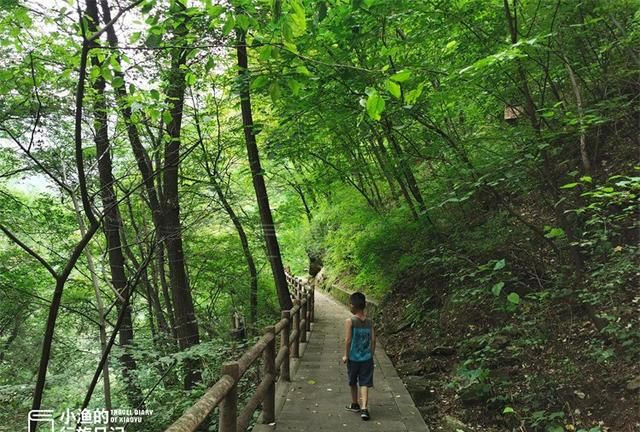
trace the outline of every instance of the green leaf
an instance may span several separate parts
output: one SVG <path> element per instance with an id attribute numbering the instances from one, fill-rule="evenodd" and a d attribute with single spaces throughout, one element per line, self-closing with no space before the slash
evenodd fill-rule
<path id="1" fill-rule="evenodd" d="M 171 114 L 168 110 L 164 110 L 162 114 L 162 118 L 164 123 L 167 124 L 171 123 L 172 119 L 173 119 Z"/>
<path id="2" fill-rule="evenodd" d="M 505 284 L 503 283 L 505 282 L 498 282 L 492 286 L 491 291 L 495 297 L 499 296 Z"/>
<path id="3" fill-rule="evenodd" d="M 296 44 L 290 41 L 284 41 L 283 44 L 286 49 L 293 53 L 298 53 L 298 50 Z"/>
<path id="4" fill-rule="evenodd" d="M 105 81 L 110 82 L 112 81 L 113 77 L 112 73 L 108 65 L 103 65 L 102 69 L 101 70 L 101 74 Z"/>
<path id="5" fill-rule="evenodd" d="M 142 6 L 141 11 L 142 14 L 146 14 L 150 12 L 155 4 L 155 2 L 150 1 L 148 2 L 144 2 L 146 3 Z"/>
<path id="6" fill-rule="evenodd" d="M 97 150 L 95 146 L 88 146 L 90 147 L 86 147 L 82 148 L 82 152 L 84 157 L 87 158 L 95 158 L 97 154 Z"/>
<path id="7" fill-rule="evenodd" d="M 400 83 L 407 81 L 411 76 L 411 71 L 407 70 L 403 70 L 393 74 L 389 79 Z"/>
<path id="8" fill-rule="evenodd" d="M 288 79 L 287 84 L 291 90 L 293 95 L 296 96 L 299 94 L 302 87 L 301 83 L 293 79 Z"/>
<path id="9" fill-rule="evenodd" d="M 188 72 L 185 77 L 186 84 L 190 86 L 191 86 L 195 84 L 197 79 L 195 74 L 191 72 Z"/>
<path id="10" fill-rule="evenodd" d="M 215 66 L 214 56 L 210 56 L 207 61 L 205 65 L 205 71 L 208 72 Z"/>
<path id="11" fill-rule="evenodd" d="M 235 21 L 233 16 L 231 15 L 230 14 L 224 24 L 222 31 L 224 36 L 225 36 L 229 35 L 231 31 L 235 28 Z"/>
<path id="12" fill-rule="evenodd" d="M 563 229 L 559 228 L 546 227 L 544 228 L 548 231 L 545 235 L 545 237 L 550 239 L 553 238 L 564 237 L 565 233 Z"/>
<path id="13" fill-rule="evenodd" d="M 443 50 L 444 53 L 454 52 L 458 45 L 458 42 L 455 40 L 451 40 L 453 41 L 448 42 L 444 49 Z"/>
<path id="14" fill-rule="evenodd" d="M 296 73 L 306 76 L 312 76 L 312 74 L 308 69 L 306 66 L 302 65 L 298 66 L 295 68 Z"/>
<path id="15" fill-rule="evenodd" d="M 109 58 L 109 63 L 114 71 L 118 72 L 122 72 L 122 69 L 119 61 L 116 55 L 111 55 Z"/>
<path id="16" fill-rule="evenodd" d="M 289 19 L 285 19 L 287 20 L 283 20 L 281 27 L 282 34 L 285 40 L 288 41 L 292 41 L 294 40 L 294 36 L 293 25 Z"/>
<path id="17" fill-rule="evenodd" d="M 569 183 L 564 185 L 559 188 L 563 189 L 570 189 L 574 188 L 580 184 L 576 182 L 572 182 L 574 183 Z"/>
<path id="18" fill-rule="evenodd" d="M 154 89 L 153 88 L 150 92 L 151 97 L 155 100 L 158 101 L 160 100 L 160 94 L 158 90 Z"/>
<path id="19" fill-rule="evenodd" d="M 95 65 L 91 67 L 90 72 L 90 77 L 93 81 L 101 75 L 101 70 L 99 66 L 95 66 Z"/>
<path id="20" fill-rule="evenodd" d="M 113 88 L 119 88 L 123 86 L 124 84 L 124 79 L 120 76 L 116 76 L 113 80 L 111 84 L 112 84 Z"/>
<path id="21" fill-rule="evenodd" d="M 145 45 L 150 48 L 157 48 L 160 44 L 162 41 L 162 34 L 150 34 L 145 41 Z"/>
<path id="22" fill-rule="evenodd" d="M 377 91 L 372 90 L 369 95 L 366 104 L 366 109 L 369 116 L 373 119 L 377 121 L 381 120 L 381 114 L 384 110 L 385 106 L 385 102 L 383 98 L 379 95 Z"/>
<path id="23" fill-rule="evenodd" d="M 390 80 L 386 80 L 388 81 L 385 81 L 385 87 L 390 94 L 399 99 L 401 98 L 401 88 L 399 84 Z"/>
<path id="24" fill-rule="evenodd" d="M 218 5 L 212 5 L 208 7 L 207 8 L 207 13 L 210 17 L 211 18 L 216 18 L 220 16 L 225 10 L 224 6 Z"/>
<path id="25" fill-rule="evenodd" d="M 245 31 L 249 28 L 250 22 L 250 18 L 245 15 L 240 15 L 236 16 L 236 26 Z"/>
<path id="26" fill-rule="evenodd" d="M 289 22 L 294 37 L 298 37 L 305 33 L 307 27 L 306 22 L 305 11 L 303 6 L 300 0 L 290 0 L 291 11 L 287 17 L 287 21 Z"/>
<path id="27" fill-rule="evenodd" d="M 505 259 L 500 259 L 502 260 L 497 261 L 495 265 L 493 270 L 499 270 L 504 268 L 506 264 L 506 263 Z"/>
<path id="28" fill-rule="evenodd" d="M 281 94 L 281 89 L 278 83 L 277 82 L 273 82 L 269 87 L 268 91 L 270 95 L 273 102 L 280 98 Z"/>
<path id="29" fill-rule="evenodd" d="M 511 407 L 508 406 L 503 409 L 503 414 L 511 413 L 515 413 L 514 409 Z"/>
<path id="30" fill-rule="evenodd" d="M 269 60 L 272 56 L 272 47 L 268 45 L 264 46 L 259 49 L 259 56 L 260 60 L 265 61 Z"/>
<path id="31" fill-rule="evenodd" d="M 253 90 L 257 90 L 263 88 L 269 81 L 269 80 L 268 76 L 264 75 L 260 75 L 256 79 L 255 78 L 251 84 L 251 89 Z"/>
<path id="32" fill-rule="evenodd" d="M 148 113 L 150 117 L 153 122 L 157 122 L 159 120 L 160 116 L 160 112 L 158 109 L 154 108 L 150 108 Z"/>
<path id="33" fill-rule="evenodd" d="M 507 300 L 511 303 L 516 305 L 520 303 L 520 297 L 517 293 L 513 292 L 507 296 Z"/>
<path id="34" fill-rule="evenodd" d="M 407 104 L 411 104 L 415 103 L 422 93 L 424 88 L 425 83 L 421 83 L 416 87 L 417 88 L 410 91 L 405 94 L 405 100 Z"/>

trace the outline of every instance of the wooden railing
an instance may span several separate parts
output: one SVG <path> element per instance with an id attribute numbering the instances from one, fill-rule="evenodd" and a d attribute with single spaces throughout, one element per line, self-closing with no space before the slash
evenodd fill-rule
<path id="1" fill-rule="evenodd" d="M 307 333 L 311 331 L 311 324 L 314 320 L 314 289 L 299 279 L 287 274 L 287 282 L 294 299 L 293 309 L 282 311 L 281 320 L 274 325 L 265 327 L 261 339 L 244 353 L 238 360 L 224 363 L 221 368 L 220 378 L 202 397 L 164 432 L 194 432 L 207 418 L 214 409 L 219 406 L 219 432 L 245 432 L 257 407 L 262 403 L 262 423 L 271 423 L 275 421 L 275 396 L 276 384 L 278 380 L 286 382 L 290 381 L 291 359 L 300 357 L 300 343 L 307 342 Z M 262 356 L 262 379 L 251 398 L 246 402 L 245 406 L 239 409 L 237 385 L 241 376 Z M 280 334 L 280 347 L 276 353 L 276 336 Z"/>

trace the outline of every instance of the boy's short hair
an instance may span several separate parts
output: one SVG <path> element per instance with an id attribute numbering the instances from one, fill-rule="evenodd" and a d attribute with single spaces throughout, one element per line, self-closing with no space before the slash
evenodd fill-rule
<path id="1" fill-rule="evenodd" d="M 364 294 L 360 292 L 354 292 L 350 297 L 350 301 L 352 305 L 353 305 L 355 309 L 361 311 L 365 309 L 366 303 L 366 298 Z"/>

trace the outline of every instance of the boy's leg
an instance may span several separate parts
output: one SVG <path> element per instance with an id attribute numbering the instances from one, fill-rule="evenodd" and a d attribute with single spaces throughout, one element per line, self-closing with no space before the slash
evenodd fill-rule
<path id="1" fill-rule="evenodd" d="M 373 386 L 373 358 L 370 362 L 365 362 L 363 366 L 361 371 L 361 375 L 359 375 L 360 391 L 362 403 L 361 410 L 361 419 L 365 421 L 370 419 L 368 408 L 368 404 L 369 388 Z"/>
<path id="2" fill-rule="evenodd" d="M 348 382 L 350 389 L 352 401 L 351 405 L 346 406 L 347 411 L 357 412 L 361 409 L 358 403 L 357 374 L 358 374 L 357 365 L 350 361 L 347 361 L 347 368 Z"/>
<path id="3" fill-rule="evenodd" d="M 361 402 L 361 408 L 364 409 L 368 409 L 368 393 L 369 387 L 365 386 L 361 386 L 360 388 Z"/>
<path id="4" fill-rule="evenodd" d="M 369 387 L 373 387 L 373 371 L 374 367 L 373 362 L 373 358 L 369 361 L 364 363 L 360 369 L 358 378 L 360 386 L 361 406 L 363 410 L 368 410 L 368 393 Z"/>
<path id="5" fill-rule="evenodd" d="M 357 385 L 350 385 L 350 386 L 352 401 L 353 404 L 358 404 L 358 390 Z"/>

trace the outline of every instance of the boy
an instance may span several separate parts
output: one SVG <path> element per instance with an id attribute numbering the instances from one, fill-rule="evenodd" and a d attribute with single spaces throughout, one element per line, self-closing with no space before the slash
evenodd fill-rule
<path id="1" fill-rule="evenodd" d="M 345 320 L 345 354 L 342 358 L 343 363 L 347 363 L 348 381 L 351 391 L 352 402 L 346 409 L 353 412 L 360 412 L 362 420 L 369 420 L 368 401 L 368 389 L 373 386 L 373 371 L 374 367 L 373 356 L 375 349 L 375 335 L 371 319 L 367 318 L 365 313 L 366 299 L 364 294 L 357 292 L 350 295 L 350 310 L 353 316 Z M 358 404 L 358 384 L 360 388 L 360 396 L 362 405 Z"/>

